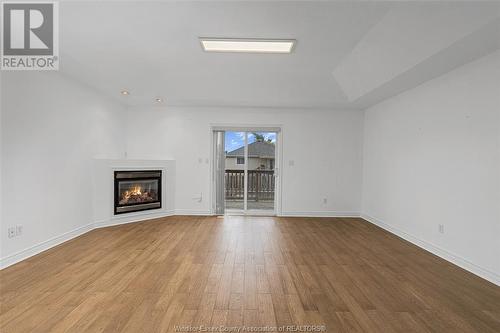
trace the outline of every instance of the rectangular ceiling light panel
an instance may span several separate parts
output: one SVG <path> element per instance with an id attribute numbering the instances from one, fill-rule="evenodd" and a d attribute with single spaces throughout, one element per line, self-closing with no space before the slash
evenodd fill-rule
<path id="1" fill-rule="evenodd" d="M 227 52 L 250 53 L 291 53 L 295 43 L 295 40 L 269 39 L 235 39 L 213 38 L 200 38 L 201 44 L 205 52 Z"/>

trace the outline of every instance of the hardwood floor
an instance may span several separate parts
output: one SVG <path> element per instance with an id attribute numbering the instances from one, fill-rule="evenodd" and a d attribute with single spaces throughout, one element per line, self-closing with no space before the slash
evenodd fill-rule
<path id="1" fill-rule="evenodd" d="M 292 218 L 236 217 L 172 217 L 95 230 L 0 272 L 0 332 L 175 332 L 175 326 L 190 326 L 195 333 L 200 326 L 252 327 L 292 325 L 325 325 L 325 332 L 500 332 L 500 288 L 416 247 L 361 219 L 353 218 Z"/>

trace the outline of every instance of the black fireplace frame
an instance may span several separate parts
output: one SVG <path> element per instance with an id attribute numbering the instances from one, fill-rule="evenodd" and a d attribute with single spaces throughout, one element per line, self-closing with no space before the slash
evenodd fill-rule
<path id="1" fill-rule="evenodd" d="M 162 178 L 163 174 L 162 170 L 116 170 L 114 173 L 114 214 L 116 215 L 143 211 L 162 208 Z M 145 203 L 135 203 L 123 205 L 123 204 L 119 205 L 119 185 L 120 181 L 144 181 L 146 180 L 156 180 L 158 185 L 158 200 Z"/>

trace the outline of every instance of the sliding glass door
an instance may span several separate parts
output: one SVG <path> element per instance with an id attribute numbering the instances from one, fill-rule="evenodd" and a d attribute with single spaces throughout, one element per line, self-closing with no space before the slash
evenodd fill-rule
<path id="1" fill-rule="evenodd" d="M 246 176 L 247 182 L 246 194 L 247 202 L 247 210 L 268 211 L 274 211 L 275 175 L 275 163 L 276 133 L 270 132 L 252 132 L 247 134 L 247 143 L 248 159 Z"/>
<path id="2" fill-rule="evenodd" d="M 224 179 L 225 189 L 225 211 L 241 211 L 245 210 L 245 171 L 246 165 L 245 160 L 246 142 L 245 138 L 246 132 L 237 132 L 225 131 L 225 175 Z"/>
<path id="3" fill-rule="evenodd" d="M 216 214 L 257 214 L 274 215 L 275 211 L 276 163 L 277 133 L 264 131 L 218 131 L 214 133 L 215 143 L 215 170 Z M 220 151 L 224 146 L 224 152 Z"/>

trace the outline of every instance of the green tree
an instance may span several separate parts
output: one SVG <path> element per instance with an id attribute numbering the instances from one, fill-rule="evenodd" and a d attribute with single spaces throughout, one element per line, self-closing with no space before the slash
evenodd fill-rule
<path id="1" fill-rule="evenodd" d="M 265 139 L 264 135 L 257 133 L 254 132 L 252 133 L 255 137 L 256 142 L 264 142 L 265 140 Z"/>

